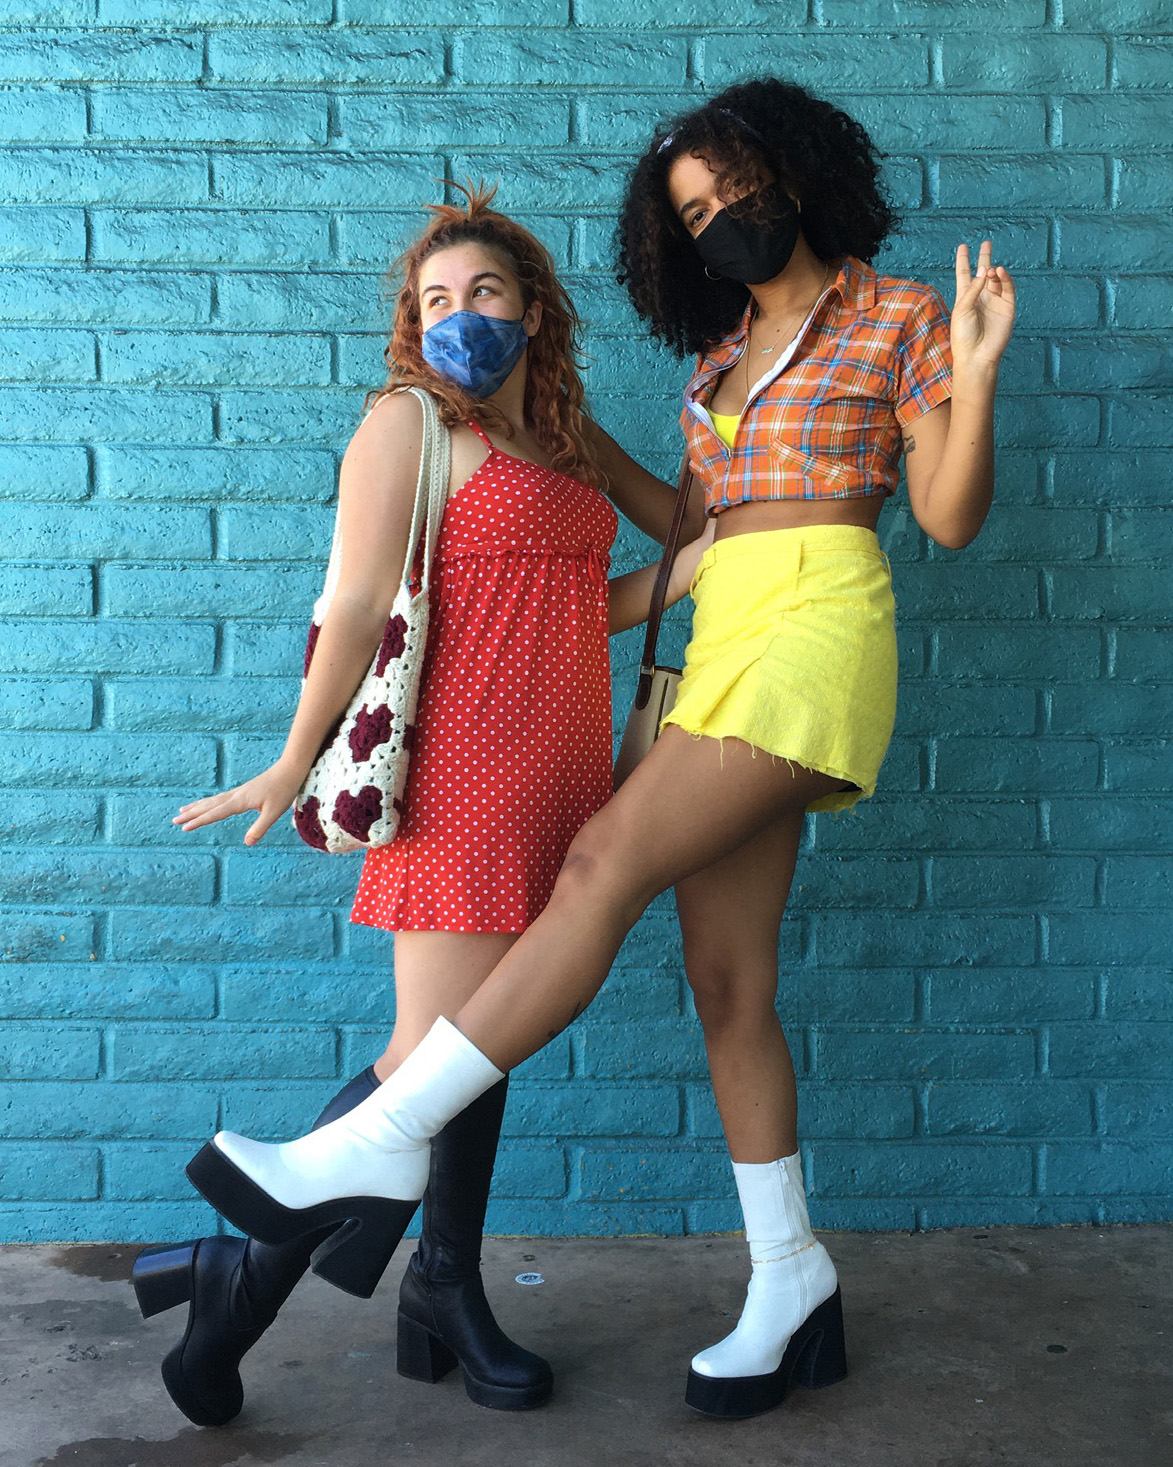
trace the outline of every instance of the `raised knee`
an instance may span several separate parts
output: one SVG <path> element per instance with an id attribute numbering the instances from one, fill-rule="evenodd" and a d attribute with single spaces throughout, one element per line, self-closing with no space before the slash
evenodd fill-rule
<path id="1" fill-rule="evenodd" d="M 576 835 L 568 849 L 558 876 L 558 886 L 564 889 L 570 887 L 589 887 L 599 883 L 606 870 L 602 843 L 584 828 Z"/>
<path id="2" fill-rule="evenodd" d="M 622 852 L 585 826 L 571 843 L 557 877 L 553 899 L 575 904 L 601 907 L 608 910 L 619 907 L 626 909 L 634 883 L 626 876 L 622 862 Z M 632 915 L 633 922 L 640 911 L 637 906 Z"/>
<path id="3" fill-rule="evenodd" d="M 631 926 L 662 888 L 647 869 L 646 852 L 632 836 L 630 823 L 614 818 L 607 807 L 582 827 L 571 842 L 558 875 L 552 900 L 588 906 L 609 918 L 614 917 Z"/>

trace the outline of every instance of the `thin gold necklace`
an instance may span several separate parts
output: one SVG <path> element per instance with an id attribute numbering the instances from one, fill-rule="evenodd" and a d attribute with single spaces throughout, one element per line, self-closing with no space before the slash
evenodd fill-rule
<path id="1" fill-rule="evenodd" d="M 825 266 L 823 278 L 813 297 L 802 309 L 802 313 L 796 318 L 796 326 L 805 320 L 815 302 L 820 298 L 829 277 L 830 261 Z M 749 359 L 751 355 L 752 333 L 758 318 L 756 314 L 751 321 L 747 333 L 747 340 L 743 358 L 745 364 L 746 394 L 747 402 L 750 392 L 749 367 Z M 781 339 L 781 332 L 777 330 L 774 345 L 764 348 L 758 347 L 759 354 L 770 355 L 776 351 Z"/>

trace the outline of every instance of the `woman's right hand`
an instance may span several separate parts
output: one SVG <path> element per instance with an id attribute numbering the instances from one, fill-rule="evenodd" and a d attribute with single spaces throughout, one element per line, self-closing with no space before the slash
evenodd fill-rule
<path id="1" fill-rule="evenodd" d="M 185 831 L 190 831 L 250 810 L 258 812 L 258 818 L 249 828 L 244 837 L 244 843 L 250 846 L 258 842 L 272 825 L 291 807 L 305 775 L 278 760 L 274 765 L 253 778 L 231 789 L 182 806 L 173 821 Z"/>

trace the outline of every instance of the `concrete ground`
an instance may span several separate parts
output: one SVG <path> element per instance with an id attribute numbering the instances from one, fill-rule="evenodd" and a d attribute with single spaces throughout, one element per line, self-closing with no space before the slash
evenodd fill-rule
<path id="1" fill-rule="evenodd" d="M 529 1414 L 492 1413 L 469 1402 L 457 1374 L 432 1387 L 400 1379 L 394 1365 L 395 1262 L 372 1301 L 357 1301 L 310 1277 L 244 1364 L 246 1410 L 228 1429 L 198 1430 L 181 1417 L 162 1390 L 157 1364 L 183 1328 L 183 1309 L 142 1322 L 126 1279 L 137 1247 L 0 1248 L 0 1465 L 10 1467 L 250 1467 L 254 1465 L 468 1467 L 722 1467 L 856 1467 L 1173 1467 L 1173 1227 L 1131 1227 L 824 1235 L 839 1268 L 847 1321 L 850 1376 L 824 1392 L 795 1389 L 781 1409 L 748 1422 L 714 1422 L 688 1411 L 681 1399 L 689 1354 L 727 1331 L 743 1292 L 747 1266 L 740 1239 L 496 1240 L 487 1244 L 485 1278 L 504 1327 L 552 1360 L 558 1382 L 553 1403 Z M 539 1272 L 545 1282 L 523 1287 L 515 1278 Z"/>

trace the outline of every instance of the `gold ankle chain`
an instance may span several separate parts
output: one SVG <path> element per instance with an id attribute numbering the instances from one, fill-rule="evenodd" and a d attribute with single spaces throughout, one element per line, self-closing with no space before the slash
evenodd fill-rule
<path id="1" fill-rule="evenodd" d="M 786 1261 L 795 1256 L 816 1246 L 817 1239 L 811 1243 L 800 1247 L 789 1253 L 776 1258 L 761 1259 L 751 1256 L 751 1263 L 755 1266 L 781 1262 Z"/>

